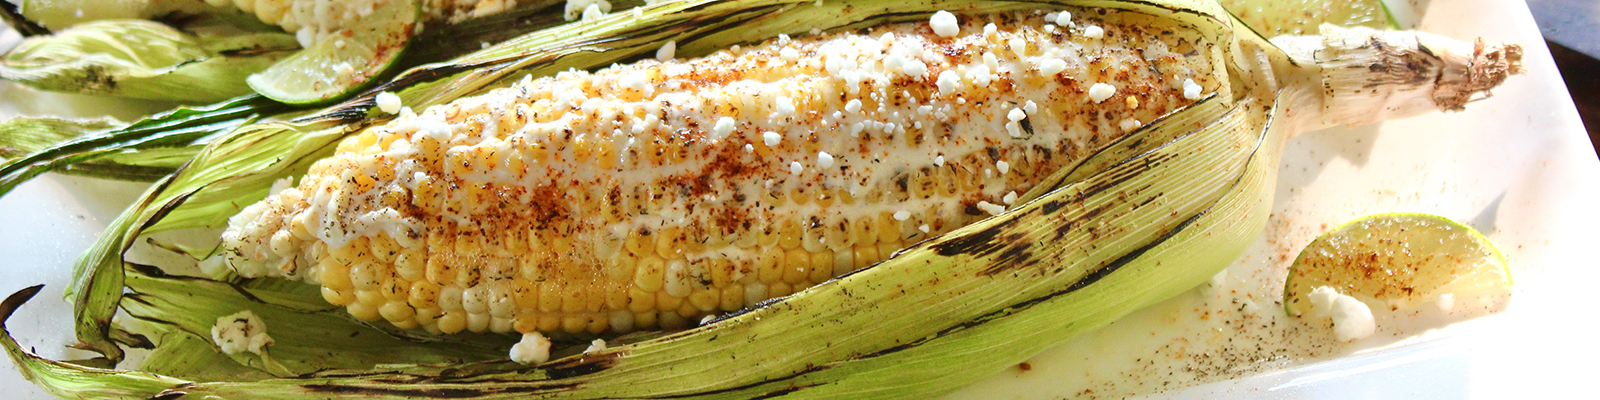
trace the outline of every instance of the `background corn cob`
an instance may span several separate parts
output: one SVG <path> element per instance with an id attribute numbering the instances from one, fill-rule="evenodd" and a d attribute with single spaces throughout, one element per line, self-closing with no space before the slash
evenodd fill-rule
<path id="1" fill-rule="evenodd" d="M 286 31 L 296 34 L 302 46 L 308 46 L 320 39 L 339 32 L 390 1 L 418 1 L 428 20 L 456 22 L 467 18 L 490 15 L 516 7 L 518 0 L 204 0 L 210 5 L 220 7 L 232 6 L 245 13 L 252 14 L 265 23 L 280 26 Z"/>
<path id="2" fill-rule="evenodd" d="M 1139 16 L 1092 17 L 1060 25 L 1040 14 L 963 15 L 959 36 L 941 38 L 925 23 L 884 26 L 865 32 L 773 41 L 692 61 L 648 62 L 598 71 L 565 73 L 427 110 L 346 139 L 332 158 L 317 163 L 296 188 L 285 188 L 232 219 L 224 241 L 235 269 L 245 276 L 289 276 L 322 284 L 325 299 L 362 319 L 436 331 L 600 332 L 683 327 L 705 315 L 740 310 L 875 263 L 902 247 L 1000 212 L 1047 175 L 1147 122 L 1192 102 L 1211 81 L 1209 61 L 1192 55 L 1199 38 L 1143 28 Z"/>

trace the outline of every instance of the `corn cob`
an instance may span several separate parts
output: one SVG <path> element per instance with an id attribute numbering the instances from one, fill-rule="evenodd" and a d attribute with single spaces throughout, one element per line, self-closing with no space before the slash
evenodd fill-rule
<path id="1" fill-rule="evenodd" d="M 262 22 L 282 27 L 285 31 L 295 33 L 302 46 L 309 46 L 322 38 L 337 34 L 390 1 L 413 1 L 409 0 L 204 0 L 208 4 L 217 7 L 235 7 L 242 12 L 256 16 Z M 419 2 L 426 20 L 456 22 L 467 18 L 494 14 L 516 7 L 517 0 L 425 0 Z"/>
<path id="2" fill-rule="evenodd" d="M 1001 212 L 1041 179 L 1106 144 L 1218 87 L 1199 37 L 1142 27 L 1139 14 L 1047 19 L 1038 14 L 1007 13 L 884 26 L 861 32 L 778 39 L 693 60 L 648 61 L 591 72 L 570 71 L 402 117 L 344 140 L 333 157 L 317 162 L 295 188 L 283 183 L 268 198 L 233 216 L 223 237 L 229 264 L 241 275 L 286 277 L 320 284 L 325 299 L 361 319 L 438 332 L 624 332 L 636 329 L 680 328 L 711 314 L 740 310 L 875 263 L 907 245 Z"/>

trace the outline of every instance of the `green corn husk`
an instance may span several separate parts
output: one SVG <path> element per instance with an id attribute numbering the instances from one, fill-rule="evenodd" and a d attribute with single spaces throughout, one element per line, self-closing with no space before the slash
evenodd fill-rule
<path id="1" fill-rule="evenodd" d="M 1140 129 L 1040 185 L 1014 210 L 906 248 L 886 261 L 689 331 L 616 337 L 604 351 L 579 355 L 580 346 L 557 349 L 552 362 L 528 367 L 503 359 L 508 339 L 403 332 L 361 323 L 322 303 L 311 286 L 271 279 L 221 281 L 175 275 L 181 266 L 134 266 L 121 258 L 140 237 L 154 232 L 222 226 L 242 205 L 264 196 L 274 179 L 301 174 L 314 160 L 330 154 L 337 140 L 372 123 L 370 94 L 295 121 L 251 124 L 207 145 L 191 162 L 158 183 L 117 220 L 79 265 L 69 296 L 76 306 L 80 346 L 104 354 L 104 360 L 67 363 L 41 359 L 20 348 L 6 330 L 0 329 L 0 340 L 26 377 L 52 393 L 71 398 L 319 399 L 337 397 L 384 398 L 910 398 L 942 393 L 990 375 L 1058 342 L 1200 284 L 1235 259 L 1263 228 L 1271 203 L 1272 186 L 1284 140 L 1294 132 L 1334 122 L 1320 118 L 1357 93 L 1323 89 L 1322 79 L 1360 77 L 1361 70 L 1321 71 L 1316 64 L 1341 52 L 1287 53 L 1249 30 L 1235 29 L 1235 20 L 1209 0 L 990 2 L 962 1 L 859 1 L 839 4 L 789 0 L 676 2 L 651 6 L 643 19 L 622 15 L 540 31 L 454 61 L 415 69 L 386 85 L 415 107 L 439 104 L 527 74 L 544 75 L 568 68 L 589 68 L 644 55 L 667 40 L 677 40 L 684 56 L 809 28 L 839 30 L 897 21 L 923 21 L 935 10 L 966 12 L 1042 9 L 1061 5 L 1105 7 L 1155 15 L 1204 35 L 1214 45 L 1201 48 L 1226 76 L 1216 94 Z M 263 315 L 277 340 L 266 356 L 223 356 L 205 334 L 216 318 L 244 309 Z M 136 329 L 158 341 L 141 371 L 112 369 Z M 0 328 L 5 318 L 38 290 L 32 287 L 0 303 Z M 120 307 L 132 321 L 116 325 L 110 318 Z M 1411 84 L 1372 78 L 1385 85 Z M 201 362 L 227 365 L 208 370 Z"/>
<path id="2" fill-rule="evenodd" d="M 184 107 L 145 118 L 128 125 L 118 127 L 102 122 L 77 122 L 49 118 L 19 117 L 0 123 L 0 135 L 6 135 L 5 141 L 21 144 L 12 148 L 16 151 L 6 154 L 7 160 L 0 164 L 0 195 L 6 194 L 19 185 L 45 172 L 58 172 L 110 179 L 154 181 L 170 174 L 200 151 L 205 138 L 229 131 L 267 115 L 285 112 L 289 107 L 257 96 L 247 96 L 204 107 Z"/>
<path id="3" fill-rule="evenodd" d="M 28 38 L 0 59 L 0 78 L 20 82 L 40 89 L 85 94 L 147 99 L 204 102 L 217 101 L 252 93 L 244 81 L 245 76 L 262 70 L 297 51 L 299 47 L 292 35 L 280 33 L 244 33 L 232 35 L 193 35 L 156 22 L 141 20 L 107 20 L 85 23 L 45 36 Z"/>

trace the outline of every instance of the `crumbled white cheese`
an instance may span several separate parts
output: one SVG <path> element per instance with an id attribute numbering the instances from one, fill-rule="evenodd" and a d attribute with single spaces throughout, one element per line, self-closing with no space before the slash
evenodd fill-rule
<path id="1" fill-rule="evenodd" d="M 398 113 L 403 105 L 401 99 L 393 93 L 385 91 L 378 94 L 375 98 L 376 104 L 380 110 L 386 113 L 393 114 Z"/>
<path id="2" fill-rule="evenodd" d="M 265 333 L 266 327 L 264 321 L 248 310 L 244 310 L 237 313 L 218 318 L 211 330 L 213 342 L 226 354 L 236 354 L 242 352 L 262 354 L 266 346 L 273 344 L 274 340 Z"/>
<path id="3" fill-rule="evenodd" d="M 913 59 L 906 62 L 906 63 L 902 68 L 903 72 L 908 76 L 919 77 L 919 78 L 927 73 L 927 65 L 922 61 L 917 59 Z"/>
<path id="4" fill-rule="evenodd" d="M 1008 162 L 1001 160 L 1002 161 L 997 161 L 996 165 L 997 169 L 1002 175 L 1008 173 L 1010 164 Z"/>
<path id="5" fill-rule="evenodd" d="M 762 135 L 764 144 L 769 147 L 775 147 L 780 143 L 782 139 L 782 135 L 776 132 L 772 131 L 765 131 Z"/>
<path id="6" fill-rule="evenodd" d="M 524 333 L 521 340 L 511 348 L 509 356 L 511 360 L 520 364 L 536 364 L 543 363 L 549 360 L 552 341 L 537 332 Z"/>
<path id="7" fill-rule="evenodd" d="M 1096 83 L 1088 90 L 1088 94 L 1094 103 L 1100 103 L 1114 95 L 1117 89 L 1112 85 L 1104 83 Z"/>
<path id="8" fill-rule="evenodd" d="M 1010 136 L 1014 138 L 1021 138 L 1024 132 L 1021 127 L 1020 122 L 1015 120 L 1006 122 L 1004 126 Z"/>
<path id="9" fill-rule="evenodd" d="M 918 228 L 921 232 L 926 233 L 930 233 L 931 229 L 930 225 L 926 224 L 921 224 Z"/>
<path id="10" fill-rule="evenodd" d="M 452 133 L 452 129 L 449 124 L 436 120 L 428 119 L 418 121 L 417 125 L 418 131 L 413 134 L 412 142 L 417 142 L 424 138 L 431 138 L 441 141 L 448 141 Z"/>
<path id="11" fill-rule="evenodd" d="M 1072 17 L 1071 13 L 1067 11 L 1060 11 L 1055 17 L 1053 21 L 1056 25 L 1064 27 L 1068 27 L 1073 26 Z"/>
<path id="12" fill-rule="evenodd" d="M 754 151 L 754 147 L 751 143 L 746 143 L 744 146 L 744 150 L 748 153 L 753 153 Z"/>
<path id="13" fill-rule="evenodd" d="M 1143 123 L 1137 119 L 1129 118 L 1119 121 L 1119 128 L 1126 132 L 1132 131 L 1138 128 L 1143 126 Z"/>
<path id="14" fill-rule="evenodd" d="M 939 75 L 936 81 L 936 86 L 938 87 L 941 94 L 952 94 L 961 89 L 961 79 L 958 73 L 951 70 L 944 70 Z"/>
<path id="15" fill-rule="evenodd" d="M 977 65 L 968 70 L 968 78 L 973 81 L 974 85 L 978 87 L 987 87 L 995 77 L 991 72 L 990 68 L 986 65 Z"/>
<path id="16" fill-rule="evenodd" d="M 1201 98 L 1201 93 L 1202 87 L 1196 83 L 1191 79 L 1186 78 L 1182 85 L 1183 95 L 1185 99 L 1192 100 L 1197 100 Z"/>
<path id="17" fill-rule="evenodd" d="M 1011 205 L 1017 200 L 1018 196 L 1015 191 L 1010 191 L 1002 198 L 1002 202 L 1007 205 Z"/>
<path id="18" fill-rule="evenodd" d="M 1375 331 L 1376 323 L 1369 307 L 1358 299 L 1339 293 L 1336 289 L 1326 286 L 1322 286 L 1314 289 L 1308 296 L 1318 317 L 1330 317 L 1333 322 L 1335 335 L 1338 340 L 1347 342 L 1361 339 L 1371 336 Z"/>
<path id="19" fill-rule="evenodd" d="M 834 161 L 834 157 L 826 152 L 818 152 L 818 164 L 819 168 L 825 169 L 831 167 Z"/>
<path id="20" fill-rule="evenodd" d="M 611 4 L 605 0 L 567 0 L 564 6 L 564 20 L 569 21 L 577 20 L 585 15 L 591 7 L 602 13 L 609 13 L 611 10 Z"/>
<path id="21" fill-rule="evenodd" d="M 803 170 L 803 166 L 799 161 L 795 161 L 790 163 L 789 169 L 791 173 L 795 175 L 799 175 Z"/>
<path id="22" fill-rule="evenodd" d="M 634 71 L 634 72 L 623 74 L 618 80 L 618 85 L 623 88 L 648 93 L 650 88 L 648 75 L 642 71 Z"/>
<path id="23" fill-rule="evenodd" d="M 976 206 L 981 210 L 986 212 L 992 215 L 999 215 L 1005 211 L 1005 206 L 995 204 L 984 201 L 979 201 Z"/>
<path id="24" fill-rule="evenodd" d="M 1223 288 L 1228 276 L 1228 269 L 1223 269 L 1211 277 L 1207 282 L 1207 287 L 1211 289 L 1219 289 Z"/>
<path id="25" fill-rule="evenodd" d="M 605 15 L 609 10 L 602 11 L 599 4 L 589 4 L 584 10 L 581 17 L 581 21 L 593 21 L 605 16 Z"/>
<path id="26" fill-rule="evenodd" d="M 731 134 L 735 130 L 736 124 L 734 120 L 730 117 L 720 117 L 715 123 L 712 130 L 715 139 L 719 140 Z"/>
<path id="27" fill-rule="evenodd" d="M 987 23 L 983 29 L 983 33 L 985 37 L 989 37 L 997 34 L 997 26 L 993 23 Z"/>
<path id="28" fill-rule="evenodd" d="M 798 60 L 800 56 L 798 50 L 792 47 L 785 47 L 779 51 L 780 57 L 783 60 L 787 62 L 792 63 Z"/>
<path id="29" fill-rule="evenodd" d="M 1247 298 L 1241 298 L 1240 300 L 1242 304 L 1240 311 L 1243 315 L 1250 316 L 1256 315 L 1261 310 L 1260 306 L 1253 301 Z"/>
<path id="30" fill-rule="evenodd" d="M 1091 25 L 1085 28 L 1083 35 L 1088 38 L 1095 39 L 1104 38 L 1104 29 L 1098 26 Z"/>
<path id="31" fill-rule="evenodd" d="M 903 210 L 895 212 L 892 216 L 895 220 L 900 221 L 904 221 L 910 218 L 910 212 Z"/>
<path id="32" fill-rule="evenodd" d="M 989 52 L 984 52 L 981 56 L 985 66 L 991 70 L 998 71 L 999 69 L 998 58 L 993 53 Z"/>
<path id="33" fill-rule="evenodd" d="M 935 157 L 934 161 L 934 165 L 936 166 L 940 166 L 942 167 L 945 163 L 945 159 L 943 155 L 939 155 Z"/>
<path id="34" fill-rule="evenodd" d="M 1452 310 L 1454 306 L 1455 301 L 1453 293 L 1445 293 L 1440 295 L 1437 299 L 1437 306 L 1441 311 L 1448 312 Z"/>
<path id="35" fill-rule="evenodd" d="M 1022 108 L 1025 113 L 1029 115 L 1035 114 L 1038 109 L 1038 104 L 1031 100 L 1027 100 Z"/>
<path id="36" fill-rule="evenodd" d="M 852 99 L 847 102 L 844 108 L 845 111 L 853 114 L 859 112 L 862 107 L 862 102 L 858 99 Z"/>
<path id="37" fill-rule="evenodd" d="M 1007 118 L 1011 121 L 1019 121 L 1026 118 L 1026 113 L 1023 109 L 1014 107 L 1008 113 Z"/>
<path id="38" fill-rule="evenodd" d="M 596 339 L 592 340 L 590 344 L 583 352 L 585 354 L 590 354 L 597 353 L 603 351 L 607 348 L 607 343 L 602 339 Z"/>
<path id="39" fill-rule="evenodd" d="M 938 35 L 942 37 L 951 37 L 959 34 L 959 24 L 955 15 L 947 11 L 941 10 L 931 16 L 929 23 L 933 31 Z"/>
<path id="40" fill-rule="evenodd" d="M 659 61 L 667 61 L 675 58 L 676 45 L 675 41 L 669 40 L 658 49 L 655 54 L 655 58 Z"/>
<path id="41" fill-rule="evenodd" d="M 1009 48 L 1015 53 L 1018 58 L 1026 57 L 1027 41 L 1020 37 L 1014 37 L 1008 41 Z"/>
<path id="42" fill-rule="evenodd" d="M 796 107 L 792 99 L 786 96 L 778 96 L 776 101 L 774 110 L 779 117 L 792 115 L 795 111 Z"/>
<path id="43" fill-rule="evenodd" d="M 1067 64 L 1064 60 L 1051 58 L 1053 59 L 1047 59 L 1040 61 L 1038 67 L 1041 73 L 1046 76 L 1053 76 L 1063 71 L 1067 68 Z"/>

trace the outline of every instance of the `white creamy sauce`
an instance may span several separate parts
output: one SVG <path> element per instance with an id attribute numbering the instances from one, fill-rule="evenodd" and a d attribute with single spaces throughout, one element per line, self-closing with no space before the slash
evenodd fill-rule
<path id="1" fill-rule="evenodd" d="M 949 399 L 986 398 L 1049 399 L 1116 399 L 1171 390 L 1269 372 L 1404 343 L 1428 331 L 1503 310 L 1509 301 L 1509 290 L 1467 295 L 1459 292 L 1409 310 L 1371 309 L 1374 330 L 1370 337 L 1347 342 L 1338 339 L 1332 318 L 1295 318 L 1284 311 L 1281 295 L 1288 269 L 1301 248 L 1321 232 L 1306 229 L 1291 231 L 1289 218 L 1275 215 L 1262 239 L 1225 270 L 1191 290 L 1120 319 L 1103 328 L 1080 335 L 981 382 L 945 396 Z"/>

